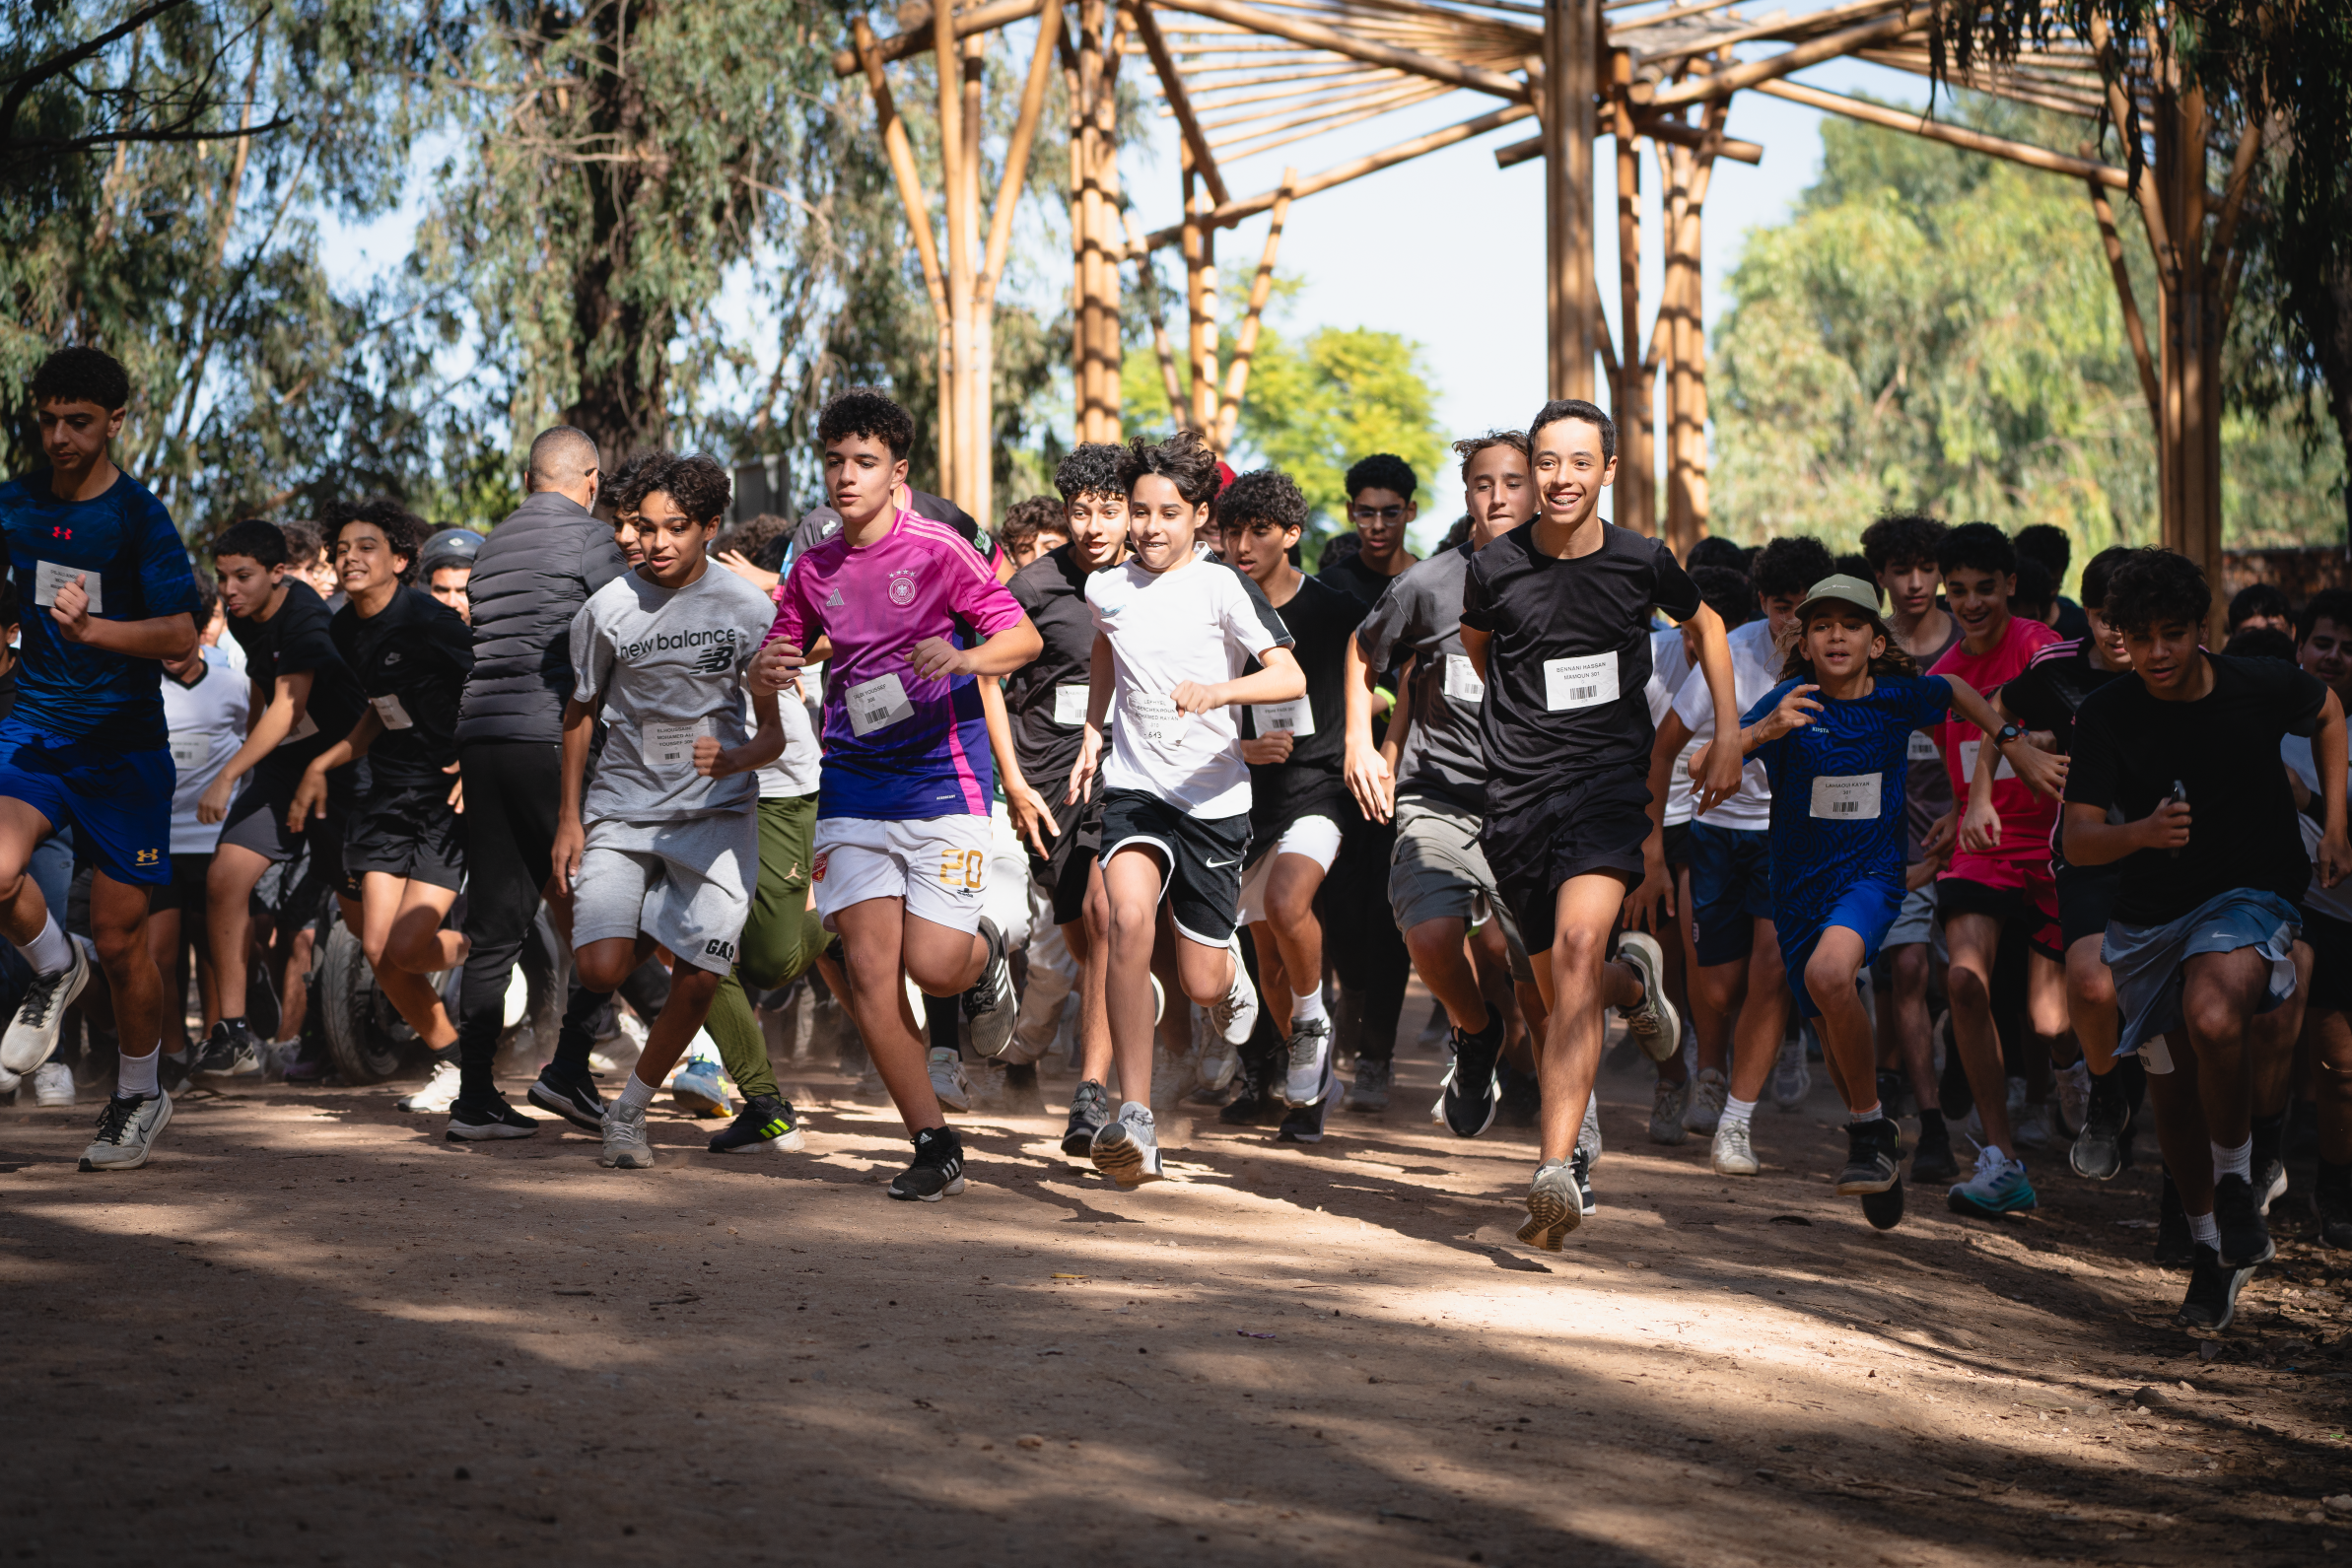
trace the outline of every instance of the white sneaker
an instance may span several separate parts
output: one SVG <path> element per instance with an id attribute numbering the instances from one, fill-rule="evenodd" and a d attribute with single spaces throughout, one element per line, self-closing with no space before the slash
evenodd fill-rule
<path id="1" fill-rule="evenodd" d="M 1131 1100 L 1123 1105 L 1119 1117 L 1097 1129 L 1090 1143 L 1090 1156 L 1096 1167 L 1125 1191 L 1165 1179 L 1151 1109 Z"/>
<path id="2" fill-rule="evenodd" d="M 69 936 L 70 962 L 65 969 L 52 976 L 35 977 L 0 1042 L 0 1066 L 18 1074 L 28 1074 L 49 1059 L 56 1048 L 65 1011 L 85 989 L 94 967 L 92 949 L 83 938 Z"/>
<path id="3" fill-rule="evenodd" d="M 945 1110 L 965 1113 L 970 1107 L 970 1090 L 959 1052 L 952 1047 L 933 1047 L 928 1054 L 928 1071 L 936 1099 Z"/>
<path id="4" fill-rule="evenodd" d="M 1227 942 L 1233 965 L 1233 978 L 1226 993 L 1210 1007 L 1211 1024 L 1224 1042 L 1237 1048 L 1245 1044 L 1250 1037 L 1259 1013 L 1259 999 L 1246 970 L 1240 946 L 1240 933 L 1237 927 Z"/>
<path id="5" fill-rule="evenodd" d="M 33 1075 L 35 1105 L 43 1108 L 69 1108 L 77 1103 L 76 1085 L 71 1068 L 61 1061 L 50 1061 L 38 1066 Z"/>
<path id="6" fill-rule="evenodd" d="M 1748 1123 L 1724 1121 L 1715 1129 L 1710 1157 L 1711 1168 L 1717 1175 L 1734 1176 L 1756 1176 L 1760 1170 L 1760 1164 L 1753 1152 Z"/>
<path id="7" fill-rule="evenodd" d="M 511 972 L 502 1000 L 502 1028 L 513 1028 L 521 1022 L 528 1010 L 528 983 L 520 967 L 517 965 Z"/>
<path id="8" fill-rule="evenodd" d="M 1328 1018 L 1300 1022 L 1286 1045 L 1285 1075 L 1281 1097 L 1285 1103 L 1295 1108 L 1315 1105 L 1327 1094 L 1333 1030 Z"/>
<path id="9" fill-rule="evenodd" d="M 1690 1131 L 1712 1134 L 1718 1125 L 1728 1094 L 1727 1078 L 1720 1069 L 1704 1068 L 1694 1074 L 1689 1102 L 1683 1114 L 1682 1125 Z"/>
<path id="10" fill-rule="evenodd" d="M 1775 1105 L 1784 1112 L 1796 1111 L 1812 1087 L 1803 1029 L 1801 1029 L 1795 1037 L 1784 1040 L 1780 1049 L 1771 1084 L 1771 1093 Z"/>
<path id="11" fill-rule="evenodd" d="M 454 1103 L 460 1087 L 461 1071 L 455 1062 L 438 1061 L 424 1086 L 396 1100 L 395 1109 L 405 1113 L 447 1115 Z"/>
<path id="12" fill-rule="evenodd" d="M 2092 1078 L 2086 1060 L 2079 1059 L 2069 1066 L 2058 1070 L 2056 1075 L 2059 1114 L 2066 1138 L 2070 1140 L 2079 1135 L 2085 1124 L 2089 1105 Z"/>
<path id="13" fill-rule="evenodd" d="M 629 1107 L 617 1099 L 607 1104 L 602 1125 L 602 1145 L 598 1163 L 605 1168 L 636 1169 L 652 1168 L 656 1160 L 646 1133 L 647 1110 L 643 1107 Z"/>
<path id="14" fill-rule="evenodd" d="M 172 1118 L 172 1103 L 168 1094 L 158 1092 L 156 1096 L 131 1099 L 110 1096 L 99 1120 L 97 1136 L 81 1156 L 80 1169 L 85 1172 L 133 1170 L 146 1164 L 156 1139 Z"/>

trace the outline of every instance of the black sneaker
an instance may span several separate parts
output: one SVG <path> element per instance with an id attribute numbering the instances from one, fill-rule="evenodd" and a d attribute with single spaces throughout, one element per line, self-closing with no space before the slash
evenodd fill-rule
<path id="1" fill-rule="evenodd" d="M 1293 1104 L 1279 1125 L 1276 1133 L 1277 1141 L 1312 1145 L 1323 1140 L 1326 1118 L 1336 1094 L 1338 1081 L 1329 1049 L 1324 1050 L 1322 1072 L 1314 1103 L 1304 1105 Z"/>
<path id="2" fill-rule="evenodd" d="M 1581 1217 L 1588 1218 L 1597 1213 L 1597 1203 L 1591 1179 L 1592 1157 L 1590 1151 L 1580 1147 L 1571 1156 L 1569 1163 L 1570 1173 L 1578 1193 Z"/>
<path id="3" fill-rule="evenodd" d="M 943 1126 L 921 1129 L 914 1138 L 915 1152 L 912 1164 L 889 1183 L 889 1195 L 896 1199 L 934 1202 L 943 1196 L 962 1193 L 964 1186 L 964 1160 L 959 1137 L 951 1127 Z"/>
<path id="4" fill-rule="evenodd" d="M 2193 1330 L 2217 1332 L 2228 1328 L 2234 1319 L 2236 1301 L 2243 1285 L 2253 1272 L 2253 1267 L 2232 1267 L 2223 1263 L 2215 1250 L 2202 1244 L 2194 1245 L 2189 1285 L 2180 1308 L 2176 1312 L 2176 1321 Z"/>
<path id="5" fill-rule="evenodd" d="M 2314 1192 L 2314 1202 L 2318 1230 L 2317 1238 L 2321 1246 L 2337 1250 L 2352 1250 L 2352 1165 L 2335 1165 L 2322 1161 L 2319 1165 Z"/>
<path id="6" fill-rule="evenodd" d="M 1233 1096 L 1219 1111 L 1219 1120 L 1222 1125 L 1244 1126 L 1259 1125 L 1285 1111 L 1282 1103 L 1268 1091 L 1257 1070 L 1245 1057 Z"/>
<path id="7" fill-rule="evenodd" d="M 2198 1247 L 2189 1228 L 2184 1207 L 2170 1174 L 2168 1170 L 2162 1175 L 2158 1233 L 2155 1249 L 2155 1261 L 2160 1266 L 2171 1267 L 2186 1266 L 2192 1263 Z"/>
<path id="8" fill-rule="evenodd" d="M 528 1089 L 527 1098 L 532 1105 L 558 1117 L 585 1130 L 600 1134 L 602 1129 L 603 1104 L 589 1075 L 575 1076 L 550 1062 Z"/>
<path id="9" fill-rule="evenodd" d="M 2124 1168 L 2124 1134 L 2132 1117 L 2123 1062 L 2119 1061 L 2108 1073 L 2093 1077 L 2083 1126 L 2072 1146 L 2069 1159 L 2074 1171 L 2084 1178 L 2103 1182 L 2111 1180 Z"/>
<path id="10" fill-rule="evenodd" d="M 790 1103 L 774 1095 L 752 1096 L 727 1127 L 713 1135 L 708 1144 L 709 1153 L 746 1153 L 763 1151 L 799 1152 L 805 1148 L 805 1140 Z"/>
<path id="11" fill-rule="evenodd" d="M 1458 1137 L 1474 1138 L 1486 1131 L 1494 1121 L 1501 1097 L 1496 1069 L 1503 1037 L 1503 1019 L 1491 1013 L 1486 1030 L 1474 1035 L 1456 1027 L 1451 1034 L 1454 1057 L 1444 1080 L 1442 1104 L 1443 1118 L 1449 1129 Z"/>
<path id="12" fill-rule="evenodd" d="M 1871 1121 L 1848 1123 L 1849 1155 L 1845 1166 L 1836 1179 L 1835 1192 L 1842 1196 L 1871 1195 L 1887 1192 L 1901 1180 L 1902 1137 L 1900 1124 L 1883 1116 Z"/>
<path id="13" fill-rule="evenodd" d="M 1958 1180 L 1959 1167 L 1951 1146 L 1947 1124 L 1931 1130 L 1923 1128 L 1912 1157 L 1910 1181 L 1923 1186 L 1949 1183 Z"/>
<path id="14" fill-rule="evenodd" d="M 1498 1096 L 1495 1120 L 1503 1126 L 1522 1129 L 1535 1127 L 1540 1121 L 1541 1105 L 1540 1083 L 1536 1077 L 1521 1072 L 1507 1062 L 1498 1062 L 1496 1069 Z"/>
<path id="15" fill-rule="evenodd" d="M 209 1075 L 247 1075 L 260 1071 L 260 1040 L 243 1018 L 220 1021 L 193 1056 L 190 1072 Z"/>
<path id="16" fill-rule="evenodd" d="M 983 916 L 978 928 L 988 946 L 988 957 L 980 978 L 960 996 L 961 1008 L 975 1053 L 991 1060 L 1002 1056 L 1011 1042 L 1019 1004 L 1009 971 L 1005 940 L 993 920 Z"/>
<path id="17" fill-rule="evenodd" d="M 1062 1146 L 1066 1157 L 1082 1162 L 1089 1162 L 1094 1134 L 1111 1119 L 1112 1111 L 1105 1086 L 1091 1079 L 1081 1081 L 1072 1093 L 1069 1102 L 1069 1116 Z"/>
<path id="18" fill-rule="evenodd" d="M 2266 1160 L 2256 1160 L 2253 1166 L 2252 1183 L 2262 1212 L 2267 1218 L 2275 1201 L 2286 1194 L 2289 1185 L 2284 1159 L 2273 1157 Z"/>
<path id="19" fill-rule="evenodd" d="M 2234 1268 L 2249 1268 L 2275 1257 L 2275 1247 L 2267 1231 L 2262 1195 L 2248 1178 L 2235 1175 L 2221 1177 L 2215 1182 L 2214 1216 L 2220 1235 L 2220 1262 Z"/>
<path id="20" fill-rule="evenodd" d="M 453 1142 L 513 1139 L 533 1135 L 539 1128 L 538 1122 L 522 1114 L 500 1098 L 480 1106 L 473 1106 L 461 1099 L 452 1105 L 444 1139 Z"/>

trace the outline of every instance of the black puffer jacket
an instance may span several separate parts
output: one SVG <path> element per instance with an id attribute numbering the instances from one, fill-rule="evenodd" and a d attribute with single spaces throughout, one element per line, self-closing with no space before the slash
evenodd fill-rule
<path id="1" fill-rule="evenodd" d="M 533 493 L 485 539 L 469 581 L 475 655 L 456 732 L 458 745 L 486 742 L 560 743 L 562 712 L 572 684 L 568 629 L 588 595 L 629 569 L 608 525 L 568 498 L 549 490 Z"/>

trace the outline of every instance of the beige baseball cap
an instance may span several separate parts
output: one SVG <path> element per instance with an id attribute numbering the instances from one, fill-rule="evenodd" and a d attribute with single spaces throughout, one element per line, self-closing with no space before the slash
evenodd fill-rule
<path id="1" fill-rule="evenodd" d="M 1811 608 L 1820 603 L 1844 603 L 1860 610 L 1875 620 L 1881 618 L 1878 593 L 1874 585 L 1852 575 L 1838 574 L 1822 579 L 1814 584 L 1795 612 L 1800 623 Z"/>

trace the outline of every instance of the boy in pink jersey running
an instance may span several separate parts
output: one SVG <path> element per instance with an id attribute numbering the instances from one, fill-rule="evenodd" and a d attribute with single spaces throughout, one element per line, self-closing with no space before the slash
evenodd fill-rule
<path id="1" fill-rule="evenodd" d="M 954 528 L 894 505 L 893 494 L 905 481 L 914 426 L 903 408 L 872 388 L 852 388 L 829 403 L 818 422 L 829 502 L 843 515 L 842 531 L 802 553 L 776 591 L 778 614 L 751 680 L 754 691 L 780 691 L 803 662 L 825 661 L 824 750 L 811 867 L 816 906 L 826 927 L 840 934 L 851 989 L 847 1000 L 874 1063 L 915 1141 L 915 1161 L 890 1186 L 893 1198 L 933 1201 L 963 1189 L 961 1141 L 943 1122 L 904 982 L 933 996 L 960 995 L 976 1050 L 997 1057 L 1009 1039 L 1017 1008 L 1002 933 L 983 914 L 995 781 L 978 677 L 1009 675 L 1038 655 L 1041 637 L 987 564 Z"/>

